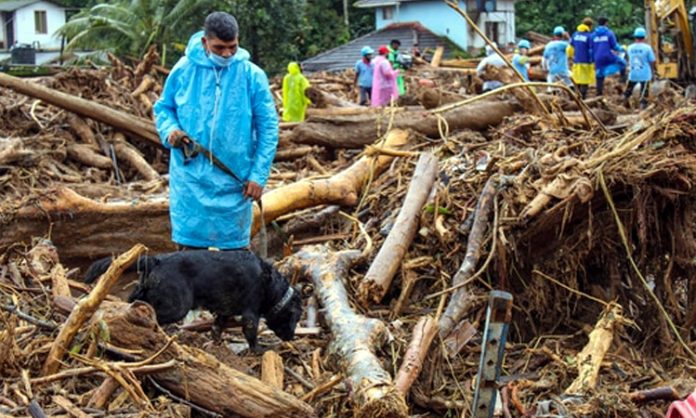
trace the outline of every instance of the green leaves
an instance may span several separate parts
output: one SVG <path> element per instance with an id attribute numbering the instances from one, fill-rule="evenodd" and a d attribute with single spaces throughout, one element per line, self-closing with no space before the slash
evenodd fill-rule
<path id="1" fill-rule="evenodd" d="M 522 36 L 529 31 L 535 31 L 549 36 L 556 25 L 563 25 L 568 32 L 572 33 L 583 18 L 587 16 L 592 17 L 595 21 L 601 16 L 608 17 L 610 27 L 622 43 L 628 41 L 631 33 L 636 26 L 643 25 L 644 18 L 643 1 L 639 0 L 565 0 L 561 2 L 554 0 L 524 0 L 516 2 L 516 24 L 518 36 Z"/>

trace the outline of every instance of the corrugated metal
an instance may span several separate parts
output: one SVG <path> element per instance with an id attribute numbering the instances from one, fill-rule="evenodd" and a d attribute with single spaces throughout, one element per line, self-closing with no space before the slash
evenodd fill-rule
<path id="1" fill-rule="evenodd" d="M 302 62 L 302 67 L 305 72 L 330 71 L 341 71 L 353 67 L 360 58 L 360 51 L 363 46 L 367 45 L 376 50 L 381 45 L 387 45 L 393 38 L 401 41 L 401 50 L 408 54 L 411 49 L 417 33 L 419 46 L 421 51 L 427 48 L 434 48 L 440 45 L 445 46 L 445 56 L 452 52 L 447 39 L 439 37 L 416 23 L 400 23 L 371 33 L 328 51 L 319 54 Z"/>
<path id="2" fill-rule="evenodd" d="M 4 11 L 11 12 L 31 4 L 36 3 L 41 0 L 16 0 L 12 1 L 0 1 L 0 11 Z"/>
<path id="3" fill-rule="evenodd" d="M 361 0 L 354 3 L 354 6 L 360 8 L 367 8 L 396 5 L 398 3 L 403 3 L 411 1 L 423 1 L 421 0 Z"/>

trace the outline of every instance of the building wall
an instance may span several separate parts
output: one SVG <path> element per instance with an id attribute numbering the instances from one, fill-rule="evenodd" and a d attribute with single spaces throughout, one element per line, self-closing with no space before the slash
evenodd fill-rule
<path id="1" fill-rule="evenodd" d="M 429 1 L 407 2 L 394 7 L 393 12 L 393 18 L 390 20 L 383 19 L 383 8 L 376 8 L 376 27 L 378 30 L 387 26 L 392 23 L 405 22 L 418 22 L 435 34 L 439 36 L 446 36 L 458 46 L 464 50 L 468 48 L 468 43 L 466 27 L 466 23 L 462 17 L 446 5 L 444 1 L 440 0 L 433 0 Z M 464 7 L 464 1 L 459 1 L 460 7 Z"/>
<path id="2" fill-rule="evenodd" d="M 15 40 L 20 44 L 31 44 L 37 41 L 41 49 L 55 49 L 60 48 L 60 38 L 54 35 L 59 28 L 66 23 L 66 16 L 65 9 L 54 4 L 47 2 L 41 1 L 16 10 L 14 26 L 15 34 Z M 35 11 L 46 11 L 47 29 L 46 34 L 37 34 L 35 28 Z"/>
<path id="3" fill-rule="evenodd" d="M 396 6 L 392 6 L 392 19 L 384 19 L 384 9 L 389 7 L 380 7 L 375 9 L 376 29 L 381 29 L 393 23 L 406 22 L 418 22 L 437 35 L 447 37 L 458 46 L 464 50 L 483 47 L 485 43 L 482 38 L 469 28 L 464 19 L 456 12 L 450 8 L 441 0 L 422 0 L 424 1 L 402 3 Z M 515 25 L 514 0 L 497 0 L 497 11 L 489 13 L 480 13 L 478 20 L 478 26 L 485 31 L 486 22 L 499 22 L 499 42 L 504 45 L 508 42 L 515 42 Z M 466 9 L 466 1 L 460 0 L 459 4 L 462 9 Z"/>

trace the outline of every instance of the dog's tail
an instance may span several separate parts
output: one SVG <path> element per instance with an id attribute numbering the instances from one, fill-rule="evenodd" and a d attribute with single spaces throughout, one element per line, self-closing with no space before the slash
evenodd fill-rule
<path id="1" fill-rule="evenodd" d="M 107 271 L 113 261 L 112 257 L 106 257 L 92 263 L 85 273 L 84 280 L 85 283 L 93 283 L 103 274 Z M 131 264 L 123 273 L 136 271 L 143 272 L 146 274 L 158 263 L 157 257 L 153 256 L 140 256 L 136 263 Z"/>

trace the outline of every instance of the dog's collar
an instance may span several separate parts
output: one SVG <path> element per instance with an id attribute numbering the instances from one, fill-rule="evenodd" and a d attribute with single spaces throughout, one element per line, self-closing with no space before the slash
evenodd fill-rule
<path id="1" fill-rule="evenodd" d="M 288 288 L 282 298 L 277 304 L 273 306 L 269 313 L 272 315 L 277 315 L 281 310 L 285 308 L 285 307 L 293 296 L 294 290 L 292 286 L 288 286 Z"/>

